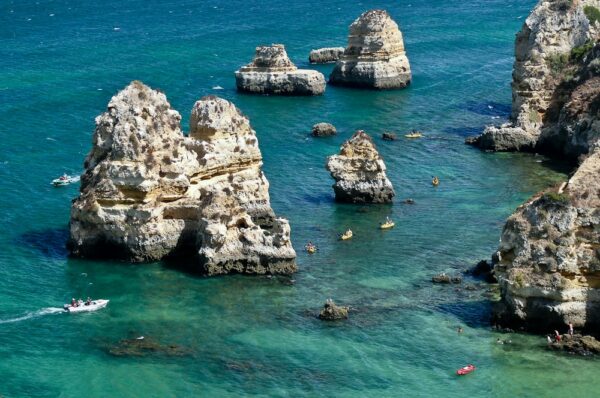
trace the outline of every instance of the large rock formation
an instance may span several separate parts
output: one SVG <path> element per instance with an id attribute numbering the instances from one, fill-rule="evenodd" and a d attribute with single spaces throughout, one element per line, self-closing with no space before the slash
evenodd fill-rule
<path id="1" fill-rule="evenodd" d="M 386 174 L 386 167 L 370 136 L 363 131 L 357 131 L 351 138 L 342 145 L 339 155 L 329 156 L 326 167 L 336 181 L 333 186 L 336 200 L 343 202 L 358 203 L 390 203 L 395 195 L 393 187 Z"/>
<path id="2" fill-rule="evenodd" d="M 347 47 L 331 74 L 329 80 L 330 84 L 377 89 L 390 89 L 407 87 L 411 81 L 411 72 L 409 62 L 405 52 L 402 34 L 398 26 L 385 10 L 372 10 L 364 13 L 351 24 Z"/>
<path id="3" fill-rule="evenodd" d="M 318 64 L 333 63 L 339 60 L 339 59 L 344 52 L 344 47 L 335 47 L 331 48 L 323 48 L 311 50 L 309 57 L 309 62 L 312 63 Z"/>
<path id="4" fill-rule="evenodd" d="M 135 81 L 112 98 L 105 113 L 97 117 L 92 149 L 85 161 L 80 196 L 72 203 L 69 246 L 74 255 L 89 257 L 107 256 L 136 262 L 157 260 L 174 255 L 190 255 L 198 260 L 200 269 L 211 275 L 230 272 L 259 273 L 290 273 L 295 271 L 295 253 L 290 242 L 290 229 L 287 220 L 276 218 L 270 206 L 267 181 L 261 169 L 262 159 L 256 136 L 248 121 L 232 103 L 216 97 L 206 97 L 195 103 L 191 116 L 189 137 L 184 137 L 180 129 L 180 114 L 170 107 L 165 95 Z"/>
<path id="5" fill-rule="evenodd" d="M 587 158 L 562 190 L 553 189 L 538 195 L 522 206 L 508 220 L 502 234 L 499 250 L 495 257 L 495 273 L 501 288 L 502 301 L 496 310 L 497 321 L 503 325 L 522 326 L 530 330 L 548 332 L 572 322 L 575 327 L 589 330 L 600 327 L 600 148 Z"/>
<path id="6" fill-rule="evenodd" d="M 571 80 L 577 73 L 581 54 L 589 44 L 599 39 L 599 22 L 591 23 L 586 14 L 590 15 L 590 7 L 600 7 L 600 0 L 542 0 L 537 5 L 525 22 L 516 39 L 512 89 L 513 89 L 512 111 L 510 122 L 499 127 L 491 126 L 487 128 L 478 140 L 470 141 L 483 148 L 499 151 L 525 150 L 548 151 L 554 150 L 563 151 L 554 138 L 547 140 L 544 136 L 557 134 L 551 131 L 556 124 L 565 90 L 565 83 L 577 83 Z M 581 153 L 581 148 L 574 151 Z"/>
<path id="7" fill-rule="evenodd" d="M 318 71 L 299 69 L 292 63 L 287 54 L 283 45 L 279 44 L 274 44 L 270 46 L 260 46 L 256 48 L 255 56 L 252 62 L 235 72 L 236 82 L 238 90 L 251 93 L 285 95 L 320 95 L 324 93 L 326 84 L 323 74 Z"/>

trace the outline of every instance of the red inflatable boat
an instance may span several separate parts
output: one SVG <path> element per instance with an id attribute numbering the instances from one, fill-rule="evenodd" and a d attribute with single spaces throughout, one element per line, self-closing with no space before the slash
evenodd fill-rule
<path id="1" fill-rule="evenodd" d="M 458 375 L 466 375 L 472 372 L 476 369 L 474 365 L 470 364 L 457 370 L 456 373 Z"/>

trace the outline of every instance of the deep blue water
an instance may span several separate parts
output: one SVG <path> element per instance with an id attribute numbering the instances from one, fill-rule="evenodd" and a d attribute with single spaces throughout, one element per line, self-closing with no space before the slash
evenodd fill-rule
<path id="1" fill-rule="evenodd" d="M 0 1 L 0 353 L 0 395 L 7 397 L 178 397 L 190 396 L 455 397 L 593 397 L 600 367 L 596 362 L 555 355 L 544 350 L 544 340 L 534 336 L 511 336 L 513 345 L 495 345 L 498 335 L 489 330 L 487 286 L 471 291 L 431 285 L 431 275 L 440 272 L 458 273 L 494 252 L 505 218 L 532 193 L 566 178 L 565 169 L 534 155 L 484 153 L 463 144 L 464 137 L 479 132 L 485 124 L 505 121 L 510 111 L 510 84 L 514 36 L 533 5 L 533 0 L 433 0 L 388 2 L 302 1 L 52 1 Z M 78 174 L 91 144 L 95 116 L 103 111 L 111 96 L 135 78 L 163 91 L 182 116 L 185 131 L 193 102 L 206 94 L 216 94 L 234 102 L 249 118 L 258 135 L 275 212 L 289 218 L 300 269 L 291 287 L 278 278 L 232 276 L 207 279 L 165 264 L 130 265 L 117 262 L 94 262 L 68 258 L 65 248 L 70 201 L 77 195 L 77 186 L 55 189 L 48 183 L 63 172 Z M 283 42 L 297 66 L 306 68 L 309 49 L 345 44 L 348 26 L 361 12 L 374 8 L 386 8 L 401 26 L 415 79 L 405 91 L 373 92 L 330 87 L 319 98 L 286 98 L 237 95 L 232 71 L 251 60 L 255 45 Z M 364 129 L 375 137 L 398 196 L 395 206 L 366 207 L 335 204 L 325 161 L 357 129 Z M 109 351 L 120 339 L 143 335 L 165 346 L 177 344 L 184 355 L 113 356 Z M 110 298 L 109 308 L 96 313 L 73 316 L 52 312 L 72 296 Z M 328 297 L 353 308 L 349 321 L 327 325 L 313 316 Z M 313 122 L 332 121 L 340 133 L 337 137 L 318 140 L 307 137 Z M 426 132 L 423 140 L 384 142 L 378 138 L 383 131 L 406 132 L 415 128 Z M 453 371 L 467 363 L 475 363 L 479 370 L 466 378 L 457 378 Z M 384 233 L 376 225 L 389 214 L 397 227 Z M 338 242 L 337 235 L 350 226 L 356 235 L 351 242 Z M 300 250 L 311 239 L 321 250 L 312 257 Z M 436 190 L 430 184 L 431 175 L 438 175 L 443 183 Z M 409 196 L 417 202 L 412 207 L 400 203 Z M 314 67 L 328 74 L 332 65 Z M 455 333 L 459 324 L 466 329 L 463 335 Z"/>

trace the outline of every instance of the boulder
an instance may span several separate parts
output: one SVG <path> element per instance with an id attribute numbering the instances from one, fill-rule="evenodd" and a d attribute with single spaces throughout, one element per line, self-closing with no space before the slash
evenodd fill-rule
<path id="1" fill-rule="evenodd" d="M 561 341 L 555 341 L 547 346 L 552 349 L 558 351 L 564 351 L 571 354 L 585 356 L 596 355 L 600 354 L 600 342 L 591 336 L 584 336 L 577 334 L 572 336 L 567 334 L 561 336 Z"/>
<path id="2" fill-rule="evenodd" d="M 333 136 L 337 134 L 337 131 L 334 125 L 327 123 L 322 122 L 314 125 L 313 124 L 312 131 L 312 136 L 317 137 L 324 137 Z"/>
<path id="3" fill-rule="evenodd" d="M 337 61 L 344 52 L 344 47 L 335 47 L 331 48 L 325 48 L 315 49 L 311 50 L 309 57 L 309 63 L 320 64 L 333 63 Z"/>
<path id="4" fill-rule="evenodd" d="M 343 54 L 337 62 L 329 78 L 330 84 L 345 86 L 375 89 L 390 89 L 403 88 L 411 83 L 411 72 L 409 62 L 405 52 L 402 34 L 398 26 L 385 10 L 372 10 L 364 13 L 350 25 L 348 44 Z"/>
<path id="5" fill-rule="evenodd" d="M 336 320 L 347 319 L 348 317 L 349 307 L 336 305 L 332 299 L 328 299 L 325 304 L 319 315 L 319 319 L 324 320 L 331 321 Z"/>
<path id="6" fill-rule="evenodd" d="M 386 174 L 386 167 L 370 136 L 361 130 L 356 132 L 351 138 L 342 145 L 339 155 L 329 156 L 326 167 L 336 182 L 333 186 L 336 200 L 343 202 L 358 203 L 391 203 L 395 194 L 393 187 Z"/>
<path id="7" fill-rule="evenodd" d="M 382 134 L 382 139 L 388 141 L 394 141 L 397 139 L 397 135 L 394 133 L 387 132 Z"/>
<path id="8" fill-rule="evenodd" d="M 237 89 L 244 92 L 260 94 L 287 95 L 320 95 L 324 93 L 326 82 L 323 74 L 314 70 L 299 69 L 291 62 L 283 45 L 278 43 L 273 45 L 256 47 L 256 52 L 252 62 L 242 67 L 235 73 Z"/>
<path id="9" fill-rule="evenodd" d="M 287 220 L 276 217 L 269 203 L 268 183 L 262 170 L 262 159 L 256 135 L 247 118 L 230 102 L 216 97 L 204 97 L 195 104 L 191 115 L 189 137 L 184 137 L 180 129 L 180 114 L 172 108 L 163 94 L 135 81 L 112 98 L 105 113 L 97 117 L 92 149 L 85 160 L 80 196 L 72 203 L 69 247 L 73 255 L 84 257 L 102 257 L 119 258 L 134 262 L 155 261 L 171 256 L 182 255 L 197 258 L 198 270 L 210 275 L 234 272 L 265 274 L 278 273 L 287 274 L 295 271 L 295 253 L 290 242 L 290 229 Z"/>

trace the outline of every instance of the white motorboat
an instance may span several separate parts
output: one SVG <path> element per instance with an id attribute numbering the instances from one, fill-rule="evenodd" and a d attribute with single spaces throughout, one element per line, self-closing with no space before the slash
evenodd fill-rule
<path id="1" fill-rule="evenodd" d="M 81 303 L 76 306 L 69 304 L 64 304 L 64 310 L 71 313 L 84 312 L 90 312 L 98 310 L 106 307 L 110 300 L 99 299 L 97 300 L 92 300 L 90 304 Z"/>
<path id="2" fill-rule="evenodd" d="M 80 176 L 70 176 L 66 174 L 63 174 L 62 176 L 53 180 L 52 179 L 52 184 L 56 187 L 68 185 L 72 183 L 77 182 L 80 180 Z"/>

